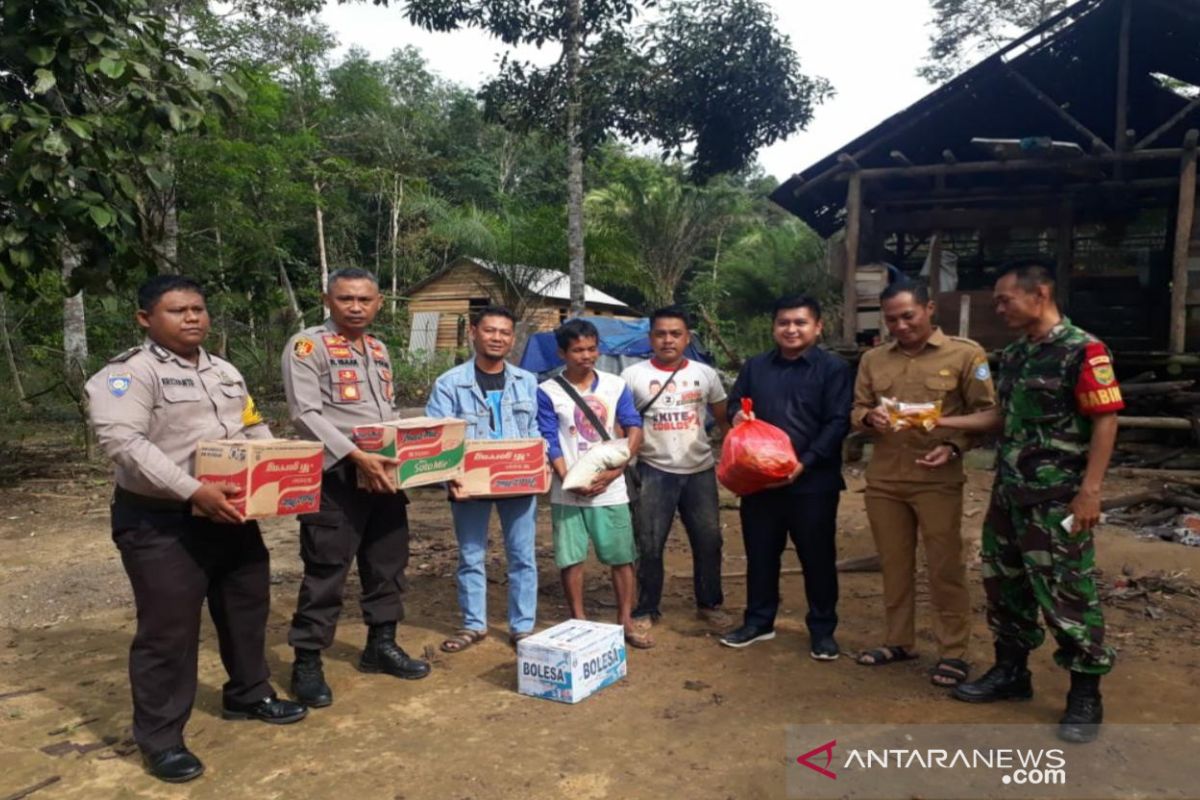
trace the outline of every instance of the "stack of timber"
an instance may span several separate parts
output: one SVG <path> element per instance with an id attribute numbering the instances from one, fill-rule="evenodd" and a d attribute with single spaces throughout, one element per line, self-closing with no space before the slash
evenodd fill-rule
<path id="1" fill-rule="evenodd" d="M 1194 380 L 1157 380 L 1156 373 L 1148 372 L 1122 382 L 1122 393 L 1127 407 L 1119 416 L 1120 428 L 1113 472 L 1117 476 L 1171 479 L 1177 477 L 1200 478 L 1200 389 Z"/>
<path id="2" fill-rule="evenodd" d="M 1154 482 L 1143 490 L 1105 500 L 1102 504 L 1109 522 L 1156 535 L 1160 538 L 1192 544 L 1200 542 L 1200 532 L 1193 527 L 1200 511 L 1200 480 L 1180 478 L 1173 482 Z"/>

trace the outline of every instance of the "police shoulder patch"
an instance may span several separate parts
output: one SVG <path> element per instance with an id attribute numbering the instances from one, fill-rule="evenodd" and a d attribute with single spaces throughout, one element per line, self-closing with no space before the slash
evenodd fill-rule
<path id="1" fill-rule="evenodd" d="M 112 395 L 119 398 L 125 395 L 132 385 L 132 374 L 128 372 L 114 372 L 107 375 L 107 385 L 109 390 Z"/>
<path id="2" fill-rule="evenodd" d="M 127 361 L 143 349 L 140 345 L 138 346 L 132 347 L 111 358 L 108 363 L 123 363 Z"/>
<path id="3" fill-rule="evenodd" d="M 293 346 L 293 352 L 296 357 L 302 359 L 306 358 L 312 354 L 315 346 L 313 341 L 306 337 L 300 337 L 295 342 Z"/>

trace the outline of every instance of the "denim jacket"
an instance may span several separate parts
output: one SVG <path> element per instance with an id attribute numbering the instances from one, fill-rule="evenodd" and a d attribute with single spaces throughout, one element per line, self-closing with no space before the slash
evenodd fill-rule
<path id="1" fill-rule="evenodd" d="M 490 432 L 490 413 L 485 397 L 475 380 L 475 363 L 472 359 L 443 373 L 436 381 L 426 406 L 425 415 L 432 417 L 451 417 L 467 421 L 466 434 L 467 439 L 487 439 Z M 537 406 L 537 380 L 535 374 L 505 362 L 505 385 L 501 401 L 502 428 L 505 438 L 532 438 L 541 437 L 536 420 Z"/>

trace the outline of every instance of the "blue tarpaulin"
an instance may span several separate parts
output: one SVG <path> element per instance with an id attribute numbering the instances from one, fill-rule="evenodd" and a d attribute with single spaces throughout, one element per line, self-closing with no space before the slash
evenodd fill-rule
<path id="1" fill-rule="evenodd" d="M 649 319 L 621 320 L 605 317 L 586 316 L 582 318 L 595 325 L 599 333 L 599 347 L 601 355 L 597 367 L 605 371 L 619 373 L 624 367 L 650 357 L 651 351 L 648 335 L 649 331 Z M 519 366 L 541 376 L 562 366 L 563 362 L 558 356 L 553 332 L 541 332 L 531 336 L 527 341 Z M 710 363 L 711 359 L 697 347 L 695 335 L 685 354 L 689 358 Z"/>

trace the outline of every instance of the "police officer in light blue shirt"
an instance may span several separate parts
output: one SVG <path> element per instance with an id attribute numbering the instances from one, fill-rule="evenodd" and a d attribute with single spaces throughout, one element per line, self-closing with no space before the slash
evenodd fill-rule
<path id="1" fill-rule="evenodd" d="M 537 596 L 537 571 L 535 555 L 536 495 L 491 499 L 471 499 L 457 482 L 449 485 L 455 532 L 459 547 L 457 577 L 459 602 L 463 613 L 463 627 L 441 644 L 443 652 L 457 653 L 483 640 L 487 635 L 485 559 L 490 515 L 494 504 L 500 516 L 508 566 L 508 616 L 511 645 L 530 634 L 534 626 Z M 469 332 L 475 355 L 473 359 L 440 375 L 425 408 L 429 417 L 451 417 L 465 420 L 467 439 L 508 439 L 540 437 L 536 421 L 537 378 L 531 373 L 505 362 L 514 345 L 516 317 L 509 309 L 492 305 L 479 310 L 471 321 Z"/>

